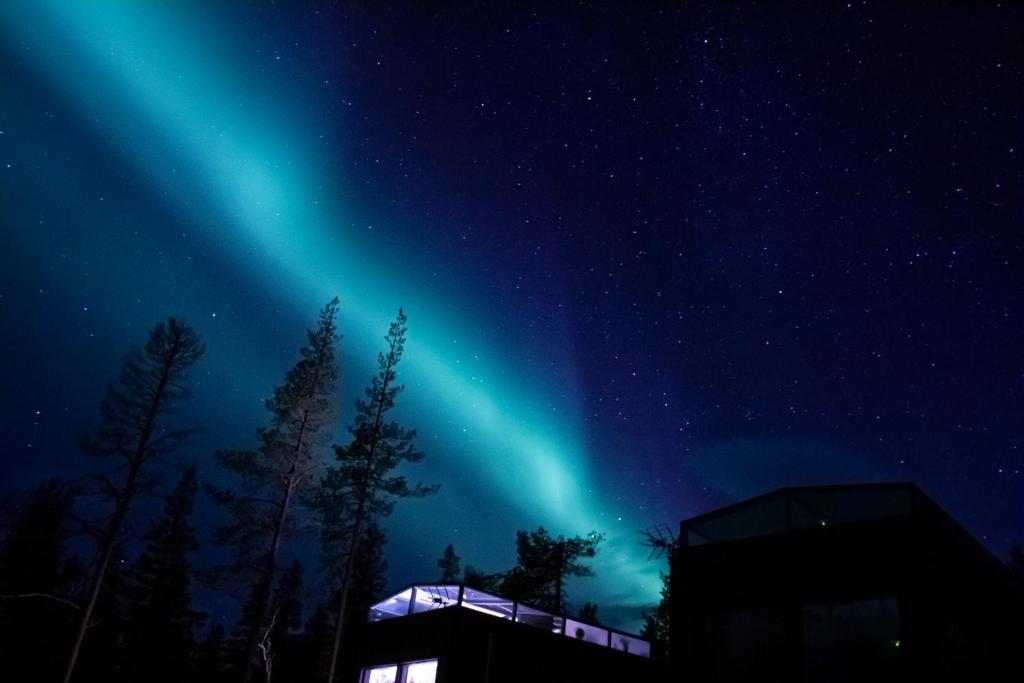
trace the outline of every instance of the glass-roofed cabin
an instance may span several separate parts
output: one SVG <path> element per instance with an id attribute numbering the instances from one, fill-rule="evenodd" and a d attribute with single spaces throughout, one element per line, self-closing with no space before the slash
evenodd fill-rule
<path id="1" fill-rule="evenodd" d="M 360 683 L 442 683 L 522 681 L 625 681 L 644 680 L 653 673 L 650 642 L 634 635 L 541 610 L 521 602 L 461 585 L 414 584 L 373 605 L 368 612 L 370 622 Z"/>

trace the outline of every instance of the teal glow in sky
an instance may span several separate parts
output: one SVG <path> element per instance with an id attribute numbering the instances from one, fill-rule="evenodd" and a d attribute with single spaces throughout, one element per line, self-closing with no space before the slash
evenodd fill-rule
<path id="1" fill-rule="evenodd" d="M 39 0 L 7 3 L 0 22 L 0 324 L 0 442 L 8 447 L 7 494 L 88 467 L 74 449 L 75 437 L 96 424 L 98 398 L 124 352 L 156 321 L 172 313 L 193 321 L 208 344 L 188 417 L 208 427 L 184 455 L 206 469 L 215 448 L 246 446 L 266 417 L 262 401 L 292 362 L 319 307 L 335 294 L 343 301 L 340 438 L 396 308 L 405 307 L 411 328 L 398 411 L 428 457 L 410 476 L 443 485 L 439 496 L 397 507 L 388 548 L 393 584 L 425 580 L 448 542 L 477 569 L 498 571 L 512 564 L 514 531 L 543 524 L 555 533 L 606 532 L 594 579 L 570 588 L 571 602 L 597 601 L 602 619 L 629 627 L 657 597 L 659 563 L 648 562 L 635 532 L 787 485 L 913 480 L 1000 556 L 1024 528 L 1024 417 L 1021 214 L 1020 43 L 1024 14 L 1016 5 L 856 4 L 839 8 L 709 3 L 486 3 L 470 9 L 451 3 L 236 2 Z"/>
<path id="2" fill-rule="evenodd" d="M 637 544 L 636 529 L 665 520 L 635 519 L 621 502 L 623 491 L 610 491 L 589 456 L 572 369 L 539 375 L 506 349 L 496 353 L 485 319 L 488 303 L 474 287 L 458 279 L 459 264 L 450 264 L 453 275 L 430 277 L 422 267 L 405 267 L 400 254 L 362 228 L 358 191 L 342 175 L 344 146 L 330 142 L 345 137 L 344 118 L 314 85 L 319 74 L 308 70 L 293 78 L 264 68 L 270 52 L 259 52 L 260 40 L 232 22 L 242 19 L 223 9 L 200 9 L 205 3 L 124 2 L 20 2 L 2 14 L 5 42 L 106 146 L 112 163 L 126 166 L 164 205 L 153 210 L 171 214 L 202 242 L 202 251 L 248 279 L 233 285 L 292 308 L 288 318 L 312 322 L 317 307 L 334 295 L 341 296 L 345 395 L 342 420 L 347 421 L 349 397 L 360 390 L 393 312 L 402 305 L 410 317 L 410 339 L 401 378 L 408 387 L 402 398 L 403 418 L 419 429 L 427 460 L 413 475 L 443 483 L 438 498 L 401 507 L 394 518 L 392 575 L 411 581 L 435 570 L 433 560 L 446 543 L 453 542 L 466 561 L 487 569 L 502 569 L 487 558 L 512 556 L 514 530 L 543 524 L 557 533 L 605 532 L 608 538 L 595 564 L 599 578 L 577 589 L 576 601 L 593 600 L 606 605 L 649 605 L 657 599 L 658 568 Z M 281 365 L 268 366 L 257 339 L 248 340 L 244 309 L 222 314 L 216 324 L 237 329 L 221 333 L 202 329 L 218 296 L 203 293 L 209 273 L 182 270 L 182 282 L 149 283 L 155 299 L 175 303 L 178 288 L 195 293 L 185 314 L 208 335 L 210 363 L 218 352 L 231 355 L 234 385 L 261 392 L 277 381 L 289 356 L 281 351 Z M 101 241 L 102 227 L 79 223 L 77 227 Z M 201 385 L 196 399 L 218 403 Z M 117 316 L 109 312 L 105 325 L 114 328 Z M 429 229 L 446 228 L 442 216 Z M 240 340 L 258 348 L 235 347 Z"/>

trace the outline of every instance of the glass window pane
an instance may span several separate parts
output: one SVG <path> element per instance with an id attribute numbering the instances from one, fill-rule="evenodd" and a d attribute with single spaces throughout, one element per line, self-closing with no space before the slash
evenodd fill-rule
<path id="1" fill-rule="evenodd" d="M 435 683 L 438 660 L 433 659 L 409 663 L 404 666 L 405 671 L 405 675 L 403 683 Z"/>
<path id="2" fill-rule="evenodd" d="M 687 540 L 690 545 L 699 545 L 705 543 L 741 539 L 782 532 L 786 531 L 786 502 L 783 497 L 778 496 L 739 507 L 702 521 L 690 523 L 687 530 Z"/>
<path id="3" fill-rule="evenodd" d="M 899 660 L 901 649 L 900 632 L 897 600 L 890 598 L 834 604 L 803 605 L 801 612 L 803 639 L 804 680 L 809 683 L 822 682 L 851 683 L 855 681 L 875 681 L 879 683 L 900 680 L 903 675 Z"/>
<path id="4" fill-rule="evenodd" d="M 833 523 L 853 522 L 890 516 L 909 514 L 912 510 L 912 502 L 910 494 L 906 489 L 895 487 L 857 487 L 801 491 L 793 496 L 793 528 L 805 528 L 811 526 L 826 526 Z"/>
<path id="5" fill-rule="evenodd" d="M 459 591 L 459 586 L 439 585 L 419 585 L 414 587 L 413 613 L 416 613 L 440 609 L 456 605 L 458 601 Z"/>
<path id="6" fill-rule="evenodd" d="M 410 588 L 371 606 L 369 620 L 372 622 L 408 615 L 409 611 L 410 600 L 412 599 L 412 589 Z"/>
<path id="7" fill-rule="evenodd" d="M 513 601 L 502 597 L 486 593 L 466 587 L 464 591 L 462 606 L 501 618 L 512 619 L 513 609 Z"/>
<path id="8" fill-rule="evenodd" d="M 388 665 L 390 666 L 373 667 L 363 671 L 362 683 L 395 683 L 398 669 L 397 665 Z"/>
<path id="9" fill-rule="evenodd" d="M 617 650 L 649 658 L 651 646 L 649 642 L 645 640 L 619 633 L 612 632 L 611 637 L 611 647 Z"/>
<path id="10" fill-rule="evenodd" d="M 520 603 L 517 608 L 516 613 L 516 621 L 531 626 L 544 629 L 556 633 L 561 633 L 563 620 L 561 616 L 555 615 Z"/>
<path id="11" fill-rule="evenodd" d="M 608 646 L 608 630 L 566 618 L 565 623 L 565 635 L 577 639 L 605 646 Z"/>
<path id="12" fill-rule="evenodd" d="M 787 637 L 784 611 L 765 609 L 709 614 L 705 622 L 705 638 L 706 646 L 703 652 L 708 681 L 787 681 L 785 659 Z"/>

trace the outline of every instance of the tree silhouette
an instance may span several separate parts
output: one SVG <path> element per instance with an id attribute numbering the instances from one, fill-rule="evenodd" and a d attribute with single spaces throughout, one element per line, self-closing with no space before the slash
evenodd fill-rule
<path id="1" fill-rule="evenodd" d="M 65 558 L 65 521 L 73 502 L 73 491 L 56 479 L 51 479 L 36 489 L 19 509 L 0 550 L 0 661 L 4 661 L 4 678 L 11 681 L 54 680 L 60 675 L 61 660 L 52 657 L 53 643 L 67 641 L 78 606 L 65 597 L 68 585 L 74 577 L 74 567 Z"/>
<path id="2" fill-rule="evenodd" d="M 131 599 L 124 639 L 125 643 L 122 664 L 126 680 L 136 681 L 141 680 L 171 683 L 187 679 L 194 646 L 193 629 L 204 619 L 204 615 L 191 609 L 191 567 L 190 556 L 199 546 L 190 519 L 198 486 L 195 468 L 188 468 L 166 501 L 163 516 L 146 535 L 146 548 L 127 574 L 128 595 Z"/>
<path id="3" fill-rule="evenodd" d="M 192 672 L 188 680 L 198 683 L 222 683 L 228 670 L 227 663 L 225 659 L 225 631 L 222 625 L 218 623 L 212 626 L 203 642 L 199 644 L 192 665 Z"/>
<path id="4" fill-rule="evenodd" d="M 336 629 L 328 671 L 328 682 L 333 683 L 349 597 L 364 533 L 371 523 L 390 514 L 397 499 L 409 497 L 420 497 L 433 493 L 438 487 L 410 486 L 404 477 L 393 473 L 402 462 L 419 462 L 424 456 L 414 446 L 415 432 L 386 419 L 403 387 L 396 384 L 396 370 L 404 352 L 406 333 L 406 317 L 400 309 L 385 338 L 386 350 L 378 355 L 378 372 L 365 392 L 366 400 L 357 400 L 353 425 L 349 428 L 352 438 L 348 445 L 335 447 L 336 464 L 327 470 L 315 502 L 323 522 L 322 542 L 325 558 L 329 564 L 340 563 L 341 571 L 338 578 L 339 594 Z"/>
<path id="5" fill-rule="evenodd" d="M 97 431 L 83 440 L 83 448 L 91 454 L 115 460 L 118 466 L 111 472 L 96 475 L 89 481 L 94 485 L 93 492 L 101 496 L 112 508 L 110 516 L 97 532 L 98 554 L 90 576 L 89 587 L 63 677 L 64 683 L 68 683 L 72 675 L 114 552 L 129 512 L 139 495 L 153 487 L 146 468 L 152 460 L 171 454 L 194 430 L 168 430 L 165 422 L 190 395 L 186 375 L 205 350 L 198 336 L 185 322 L 171 318 L 152 329 L 145 347 L 132 353 L 125 359 L 118 381 L 110 385 L 101 406 L 102 421 Z"/>
<path id="6" fill-rule="evenodd" d="M 601 625 L 598 616 L 598 605 L 591 602 L 586 602 L 578 611 L 578 616 L 579 620 L 594 624 Z"/>
<path id="7" fill-rule="evenodd" d="M 297 633 L 302 627 L 302 608 L 303 566 L 298 560 L 294 560 L 282 573 L 271 602 L 271 612 L 276 615 L 272 627 L 266 635 L 266 640 L 272 660 L 272 668 L 275 679 L 287 681 L 298 680 L 295 675 L 298 666 L 297 647 Z"/>
<path id="8" fill-rule="evenodd" d="M 660 572 L 662 583 L 661 598 L 653 613 L 642 612 L 644 623 L 642 635 L 652 643 L 652 657 L 664 662 L 668 659 L 671 608 L 671 573 Z M 642 538 L 640 544 L 650 549 L 648 560 L 666 557 L 670 560 L 679 547 L 679 543 L 670 527 L 660 523 L 639 532 Z"/>
<path id="9" fill-rule="evenodd" d="M 441 571 L 439 581 L 443 584 L 450 584 L 458 581 L 461 571 L 461 561 L 459 557 L 455 552 L 452 544 L 449 544 L 445 549 L 441 558 L 437 559 L 437 564 Z"/>
<path id="10" fill-rule="evenodd" d="M 337 373 L 335 354 L 338 299 L 334 298 L 321 310 L 317 328 L 308 332 L 308 343 L 300 350 L 300 360 L 287 372 L 284 384 L 275 388 L 273 397 L 265 403 L 271 417 L 269 426 L 258 430 L 259 447 L 255 450 L 221 450 L 215 456 L 221 465 L 241 478 L 241 492 L 207 486 L 214 500 L 224 506 L 232 517 L 232 522 L 219 528 L 214 536 L 217 542 L 234 548 L 237 562 L 234 569 L 252 579 L 251 610 L 243 627 L 242 678 L 246 683 L 251 679 L 259 642 L 268 619 L 268 608 L 279 555 L 294 505 L 315 480 L 316 470 L 322 466 L 320 451 L 323 429 L 333 417 L 333 396 Z"/>
<path id="11" fill-rule="evenodd" d="M 660 593 L 662 597 L 652 613 L 642 612 L 644 624 L 640 635 L 652 642 L 652 655 L 657 659 L 664 662 L 667 658 L 669 650 L 671 585 L 670 574 L 661 571 L 662 587 Z"/>
<path id="12" fill-rule="evenodd" d="M 502 584 L 507 575 L 503 573 L 493 573 L 489 574 L 481 571 L 470 565 L 466 565 L 463 573 L 462 582 L 464 586 L 488 592 L 493 592 L 501 590 Z"/>
<path id="13" fill-rule="evenodd" d="M 553 537 L 541 526 L 535 531 L 518 530 L 516 540 L 518 564 L 504 578 L 501 589 L 503 594 L 510 598 L 531 602 L 539 607 L 558 613 L 565 609 L 565 582 L 568 577 L 591 577 L 595 575 L 593 571 L 583 560 L 595 556 L 599 543 L 604 539 L 602 534 L 592 532 L 585 537 Z"/>

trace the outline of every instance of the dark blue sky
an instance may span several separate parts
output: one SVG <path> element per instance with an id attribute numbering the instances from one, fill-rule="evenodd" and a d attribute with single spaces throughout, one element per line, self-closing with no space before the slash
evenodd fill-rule
<path id="1" fill-rule="evenodd" d="M 0 111 L 0 309 L 5 490 L 22 491 L 45 476 L 84 468 L 73 439 L 96 421 L 96 404 L 122 353 L 170 313 L 191 319 L 209 344 L 189 416 L 208 428 L 187 454 L 213 480 L 212 449 L 247 445 L 264 418 L 260 401 L 283 376 L 319 306 L 337 292 L 343 307 L 342 432 L 394 309 L 404 305 L 411 321 L 402 418 L 419 429 L 427 459 L 415 475 L 443 483 L 440 496 L 395 513 L 390 550 L 394 583 L 422 578 L 448 541 L 472 564 L 494 570 L 511 563 L 513 530 L 543 524 L 560 533 L 607 532 L 599 579 L 576 590 L 624 613 L 656 598 L 657 567 L 646 563 L 633 532 L 786 484 L 898 479 L 915 481 L 997 552 L 1024 532 L 1022 253 L 1022 20 L 1013 4 L 860 3 L 759 5 L 712 3 L 603 7 L 470 8 L 436 3 L 420 8 L 361 5 L 114 3 L 102 10 L 83 3 L 46 2 L 6 14 L 0 35 L 4 104 Z"/>

